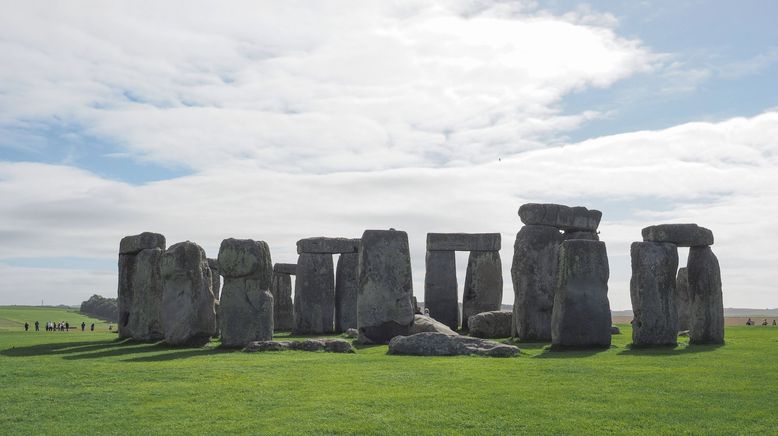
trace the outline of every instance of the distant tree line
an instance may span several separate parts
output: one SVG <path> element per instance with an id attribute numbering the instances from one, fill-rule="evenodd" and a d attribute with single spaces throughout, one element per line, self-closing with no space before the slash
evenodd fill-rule
<path id="1" fill-rule="evenodd" d="M 117 299 L 113 298 L 106 298 L 99 295 L 94 295 L 87 300 L 81 303 L 80 310 L 82 314 L 88 315 L 113 322 L 118 322 L 118 310 Z"/>

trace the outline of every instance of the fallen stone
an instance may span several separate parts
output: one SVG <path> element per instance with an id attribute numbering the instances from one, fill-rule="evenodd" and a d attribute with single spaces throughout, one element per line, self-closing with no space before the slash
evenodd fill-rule
<path id="1" fill-rule="evenodd" d="M 679 330 L 689 330 L 691 323 L 691 306 L 689 290 L 688 271 L 686 267 L 678 269 L 676 280 L 676 296 L 675 305 L 677 309 L 678 319 L 678 326 Z"/>
<path id="2" fill-rule="evenodd" d="M 355 351 L 351 343 L 341 339 L 307 339 L 300 341 L 259 341 L 248 343 L 243 351 L 250 352 L 277 351 L 293 350 L 314 352 L 321 351 L 336 353 L 354 353 Z"/>
<path id="3" fill-rule="evenodd" d="M 292 275 L 296 275 L 297 265 L 292 263 L 276 263 L 273 267 L 273 272 L 283 274 Z"/>
<path id="4" fill-rule="evenodd" d="M 468 330 L 468 317 L 484 312 L 499 310 L 501 306 L 503 291 L 502 263 L 498 251 L 472 251 L 469 256 L 466 272 L 462 306 L 462 329 Z"/>
<path id="5" fill-rule="evenodd" d="M 255 277 L 261 280 L 259 285 L 261 289 L 269 289 L 270 285 L 272 268 L 272 261 L 269 254 L 270 250 L 266 242 L 262 241 L 256 241 L 249 239 L 238 239 L 230 238 L 222 241 L 219 252 L 218 259 L 219 273 L 225 277 Z"/>
<path id="6" fill-rule="evenodd" d="M 359 285 L 358 282 L 358 253 L 345 253 L 340 255 L 337 264 L 335 283 L 335 331 L 339 333 L 351 328 L 357 328 L 357 301 Z"/>
<path id="7" fill-rule="evenodd" d="M 501 237 L 500 233 L 427 233 L 427 251 L 499 251 L 501 248 Z"/>
<path id="8" fill-rule="evenodd" d="M 127 236 L 121 239 L 119 254 L 136 254 L 145 249 L 151 249 L 158 248 L 165 251 L 166 244 L 165 237 L 161 234 L 149 232 L 144 232 L 137 235 Z"/>
<path id="9" fill-rule="evenodd" d="M 479 313 L 470 317 L 468 323 L 470 336 L 482 338 L 504 338 L 512 336 L 512 312 L 498 310 Z"/>
<path id="10" fill-rule="evenodd" d="M 425 308 L 429 309 L 429 315 L 452 329 L 457 329 L 459 324 L 459 313 L 455 255 L 455 251 L 427 251 L 425 261 L 426 267 L 424 297 Z"/>
<path id="11" fill-rule="evenodd" d="M 328 334 L 334 332 L 335 299 L 334 276 L 334 269 L 332 255 L 327 254 L 303 253 L 298 256 L 294 301 L 294 318 L 295 322 L 293 330 L 294 334 Z"/>
<path id="12" fill-rule="evenodd" d="M 576 240 L 562 241 L 559 252 L 559 261 L 558 284 L 555 292 L 552 319 L 552 347 L 557 349 L 564 348 L 608 348 L 611 343 L 611 313 L 607 294 L 608 288 L 609 268 L 606 247 L 602 241 Z"/>
<path id="13" fill-rule="evenodd" d="M 555 227 L 562 230 L 569 231 L 586 231 L 593 232 L 597 230 L 601 219 L 602 213 L 597 210 L 590 210 L 584 207 L 571 207 L 555 204 L 545 204 L 529 203 L 521 206 L 518 213 L 522 222 L 527 225 L 543 225 Z"/>
<path id="14" fill-rule="evenodd" d="M 415 315 L 413 324 L 411 326 L 408 332 L 409 335 L 425 332 L 435 332 L 450 335 L 459 335 L 457 333 L 444 324 L 430 317 L 422 315 Z"/>
<path id="15" fill-rule="evenodd" d="M 339 238 L 317 237 L 298 240 L 297 245 L 297 250 L 298 254 L 306 253 L 323 254 L 356 253 L 359 247 L 360 239 Z"/>
<path id="16" fill-rule="evenodd" d="M 667 242 L 683 247 L 706 246 L 713 245 L 714 241 L 713 233 L 707 228 L 701 227 L 696 224 L 664 224 L 646 227 L 642 231 L 643 240 L 653 242 Z"/>
<path id="17" fill-rule="evenodd" d="M 615 326 L 611 326 L 611 333 L 612 335 L 616 335 L 621 334 L 619 327 Z"/>
<path id="18" fill-rule="evenodd" d="M 211 274 L 204 251 L 198 244 L 187 241 L 173 245 L 161 254 L 160 269 L 163 285 L 161 323 L 165 341 L 170 345 L 202 346 L 207 343 L 216 332 L 215 315 L 215 301 L 211 288 Z"/>
<path id="19" fill-rule="evenodd" d="M 649 242 L 633 242 L 631 246 L 631 260 L 632 274 L 630 284 L 630 293 L 634 317 L 632 333 L 633 346 L 653 346 L 676 345 L 677 341 L 678 324 L 677 309 L 675 305 L 676 297 L 676 273 L 678 266 L 678 250 L 674 244 Z"/>
<path id="20" fill-rule="evenodd" d="M 348 328 L 344 334 L 348 337 L 353 338 L 358 338 L 358 330 L 354 328 Z"/>
<path id="21" fill-rule="evenodd" d="M 386 343 L 395 336 L 406 334 L 414 320 L 412 301 L 413 290 L 408 238 L 406 232 L 391 230 L 366 230 L 362 235 L 359 253 L 359 293 L 357 301 L 358 307 L 359 343 Z"/>
<path id="22" fill-rule="evenodd" d="M 514 291 L 513 320 L 516 337 L 524 341 L 551 341 L 551 322 L 557 278 L 559 258 L 558 249 L 564 239 L 557 228 L 540 225 L 526 225 L 521 228 L 516 237 L 511 273 Z"/>
<path id="23" fill-rule="evenodd" d="M 294 317 L 292 295 L 292 290 L 291 277 L 289 274 L 274 272 L 272 278 L 271 292 L 273 296 L 273 300 L 274 304 L 273 309 L 274 331 L 291 331 L 294 326 Z"/>
<path id="24" fill-rule="evenodd" d="M 134 255 L 120 253 L 119 260 L 118 306 L 119 316 L 118 330 L 120 338 L 130 338 L 141 341 L 161 340 L 164 336 L 161 323 L 163 286 L 160 269 L 160 261 L 163 250 L 159 248 L 142 250 Z"/>
<path id="25" fill-rule="evenodd" d="M 690 344 L 724 344 L 724 320 L 721 276 L 719 262 L 709 246 L 695 246 L 690 248 L 687 264 L 689 288 L 689 293 L 691 297 L 691 315 Z"/>
<path id="26" fill-rule="evenodd" d="M 455 336 L 433 332 L 426 332 L 405 336 L 396 336 L 390 340 L 388 354 L 403 355 L 432 356 L 477 355 L 493 357 L 512 357 L 521 353 L 518 347 L 499 343 L 489 340 L 464 336 Z"/>

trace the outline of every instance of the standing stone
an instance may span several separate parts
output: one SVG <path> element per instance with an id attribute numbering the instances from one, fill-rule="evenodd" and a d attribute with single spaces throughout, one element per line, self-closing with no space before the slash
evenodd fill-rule
<path id="1" fill-rule="evenodd" d="M 216 300 L 219 300 L 220 295 L 221 283 L 221 277 L 219 273 L 218 262 L 216 259 L 208 258 L 208 265 L 211 270 L 212 278 L 212 291 Z"/>
<path id="2" fill-rule="evenodd" d="M 359 253 L 358 327 L 360 343 L 386 343 L 395 336 L 407 334 L 414 320 L 414 316 L 411 298 L 413 294 L 411 266 L 407 233 L 402 231 L 388 230 L 368 230 L 363 233 Z"/>
<path id="3" fill-rule="evenodd" d="M 345 332 L 348 328 L 357 328 L 357 308 L 358 286 L 358 253 L 344 253 L 339 256 L 337 265 L 335 287 L 335 332 L 340 333 Z"/>
<path id="4" fill-rule="evenodd" d="M 552 347 L 557 348 L 592 348 L 609 347 L 611 343 L 611 314 L 607 295 L 608 287 L 609 270 L 606 247 L 602 241 L 578 240 L 569 240 L 562 243 L 559 250 L 559 261 L 558 284 L 555 292 L 552 319 Z"/>
<path id="5" fill-rule="evenodd" d="M 501 308 L 503 289 L 502 264 L 500 256 L 498 251 L 472 251 L 469 256 L 466 272 L 462 309 L 462 317 L 463 329 L 468 329 L 468 321 L 469 317 L 483 312 L 496 311 Z"/>
<path id="6" fill-rule="evenodd" d="M 458 329 L 459 321 L 458 290 L 457 285 L 455 251 L 426 251 L 426 273 L 425 278 L 424 301 L 425 308 L 429 309 L 430 316 L 454 330 Z"/>
<path id="7" fill-rule="evenodd" d="M 219 304 L 219 318 L 222 347 L 245 347 L 249 342 L 272 340 L 274 324 L 274 299 L 269 290 L 271 286 L 272 264 L 269 246 L 266 242 L 247 239 L 242 240 L 229 238 L 222 241 L 218 257 L 219 269 L 225 277 Z"/>
<path id="8" fill-rule="evenodd" d="M 160 272 L 160 259 L 165 246 L 165 237 L 160 234 L 147 232 L 140 234 L 123 238 L 120 243 L 120 251 L 118 267 L 118 304 L 119 320 L 118 325 L 119 337 L 145 341 L 163 339 L 163 333 L 161 324 L 162 298 L 163 287 Z"/>
<path id="9" fill-rule="evenodd" d="M 631 252 L 632 274 L 630 284 L 630 292 L 634 317 L 632 337 L 634 345 L 639 346 L 668 345 L 676 345 L 678 329 L 678 314 L 676 306 L 676 272 L 678 265 L 677 246 L 669 243 L 635 242 L 631 246 Z"/>
<path id="10" fill-rule="evenodd" d="M 273 309 L 274 331 L 291 331 L 294 326 L 294 318 L 292 298 L 292 294 L 291 275 L 277 272 L 273 272 L 271 291 L 274 303 Z"/>
<path id="11" fill-rule="evenodd" d="M 691 313 L 688 274 L 688 269 L 684 267 L 678 270 L 676 281 L 676 300 L 675 304 L 677 309 L 679 326 L 678 327 L 679 331 L 689 330 L 690 328 Z"/>
<path id="12" fill-rule="evenodd" d="M 722 289 L 720 269 L 717 258 L 709 246 L 696 246 L 690 248 L 687 265 L 688 275 L 689 293 L 691 297 L 691 313 L 690 344 L 724 344 L 724 319 Z"/>
<path id="13" fill-rule="evenodd" d="M 294 308 L 294 317 L 295 323 L 293 331 L 296 334 L 326 334 L 334 332 L 335 297 L 334 280 L 334 272 L 332 254 L 301 253 L 298 258 L 295 285 Z"/>
<path id="14" fill-rule="evenodd" d="M 206 344 L 216 331 L 214 306 L 215 302 L 211 288 L 211 272 L 207 262 L 204 250 L 197 244 L 187 241 L 172 245 L 161 255 L 160 268 L 163 284 L 162 307 L 162 325 L 165 341 L 171 345 L 183 345 L 200 346 Z"/>
<path id="15" fill-rule="evenodd" d="M 523 341 L 551 341 L 551 323 L 555 289 L 557 285 L 557 277 L 559 257 L 558 250 L 563 238 L 557 228 L 543 225 L 525 225 L 518 231 L 514 247 L 514 254 L 511 272 L 515 297 L 513 309 L 513 320 L 516 336 Z"/>

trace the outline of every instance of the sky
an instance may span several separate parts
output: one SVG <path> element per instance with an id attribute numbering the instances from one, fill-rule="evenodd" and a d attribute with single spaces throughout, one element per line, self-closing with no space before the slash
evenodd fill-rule
<path id="1" fill-rule="evenodd" d="M 359 237 L 365 229 L 399 229 L 409 235 L 415 295 L 423 300 L 425 238 L 428 232 L 501 232 L 505 304 L 513 301 L 510 273 L 513 242 L 521 224 L 517 207 L 528 202 L 553 202 L 602 210 L 601 239 L 606 242 L 610 265 L 609 298 L 613 309 L 629 309 L 630 245 L 648 224 L 693 222 L 712 229 L 721 266 L 725 307 L 778 308 L 778 237 L 775 231 L 778 197 L 778 3 L 759 1 L 481 1 L 139 2 L 0 0 L 0 273 L 0 304 L 77 304 L 94 294 L 116 296 L 118 245 L 121 237 L 150 230 L 164 234 L 169 244 L 191 239 L 216 258 L 221 240 L 231 237 L 268 241 L 274 262 L 296 262 L 295 241 L 312 236 Z M 459 285 L 463 285 L 467 253 L 457 254 Z M 680 263 L 685 265 L 687 250 L 680 249 Z"/>

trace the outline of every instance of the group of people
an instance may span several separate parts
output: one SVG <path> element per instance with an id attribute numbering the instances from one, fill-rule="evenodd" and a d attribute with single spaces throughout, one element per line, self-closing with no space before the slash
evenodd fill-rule
<path id="1" fill-rule="evenodd" d="M 750 318 L 749 317 L 746 323 L 747 326 L 752 326 L 757 324 Z M 766 320 L 765 318 L 761 324 L 763 326 L 769 326 L 767 318 Z M 775 319 L 772 321 L 772 325 L 774 326 L 778 325 L 778 324 Z"/>
<path id="2" fill-rule="evenodd" d="M 71 327 L 69 323 L 65 321 L 57 322 L 47 321 L 45 325 L 45 331 L 62 331 L 69 332 Z M 35 331 L 40 331 L 40 325 L 39 321 L 35 321 L 34 326 Z M 25 331 L 29 331 L 30 325 L 29 323 L 25 322 L 24 327 Z M 82 322 L 80 326 L 83 333 L 86 328 L 86 323 Z M 94 331 L 95 325 L 93 322 L 90 326 L 90 331 Z"/>

